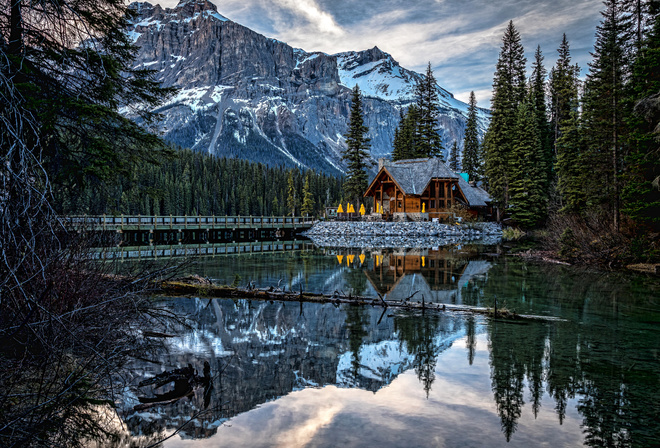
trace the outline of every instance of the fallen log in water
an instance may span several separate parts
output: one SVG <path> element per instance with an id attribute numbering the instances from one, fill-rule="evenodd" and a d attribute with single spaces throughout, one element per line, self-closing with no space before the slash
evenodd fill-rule
<path id="1" fill-rule="evenodd" d="M 525 320 L 563 321 L 563 319 L 548 316 L 528 315 L 518 314 L 505 309 L 495 309 L 484 307 L 436 303 L 430 303 L 421 296 L 421 300 L 416 301 L 410 300 L 420 291 L 416 291 L 406 299 L 399 301 L 387 300 L 379 295 L 378 299 L 368 297 L 347 295 L 338 291 L 330 295 L 301 292 L 289 292 L 273 287 L 262 289 L 250 287 L 242 288 L 187 281 L 165 281 L 160 283 L 160 292 L 165 295 L 172 296 L 192 296 L 212 298 L 244 299 L 270 301 L 325 303 L 331 303 L 335 305 L 347 304 L 409 310 L 461 312 L 475 314 L 480 314 L 504 319 Z"/>

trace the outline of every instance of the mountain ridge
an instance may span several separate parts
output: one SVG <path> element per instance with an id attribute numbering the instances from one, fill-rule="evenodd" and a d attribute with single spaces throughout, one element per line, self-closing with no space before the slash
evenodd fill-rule
<path id="1" fill-rule="evenodd" d="M 184 0 L 174 8 L 165 8 L 145 2 L 133 3 L 128 6 L 138 13 L 126 31 L 139 48 L 135 66 L 153 69 L 156 77 L 165 87 L 176 86 L 180 91 L 158 109 L 164 119 L 159 129 L 165 139 L 181 146 L 222 156 L 235 157 L 303 168 L 312 168 L 333 174 L 342 174 L 344 170 L 341 153 L 345 146 L 344 136 L 349 118 L 351 88 L 357 83 L 364 94 L 364 114 L 372 144 L 371 153 L 374 159 L 390 155 L 394 130 L 399 121 L 400 111 L 412 103 L 414 84 L 421 75 L 402 67 L 388 54 L 376 47 L 368 50 L 347 52 L 331 55 L 321 52 L 308 52 L 260 34 L 221 15 L 214 4 L 206 0 Z M 454 138 L 462 141 L 468 105 L 455 99 L 451 93 L 439 87 L 441 114 L 438 121 L 445 146 L 449 147 Z M 480 109 L 480 127 L 485 130 L 488 118 L 486 109 Z"/>

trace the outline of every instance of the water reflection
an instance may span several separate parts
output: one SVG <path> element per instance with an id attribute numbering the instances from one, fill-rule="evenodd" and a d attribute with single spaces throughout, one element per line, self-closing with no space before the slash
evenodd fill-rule
<path id="1" fill-rule="evenodd" d="M 229 272 L 239 272 L 263 286 L 285 279 L 289 288 L 326 291 L 339 290 L 403 300 L 416 291 L 415 299 L 490 307 L 496 295 L 500 305 L 521 313 L 554 315 L 566 319 L 562 322 L 510 322 L 476 316 L 433 312 L 384 312 L 376 308 L 189 298 L 168 300 L 170 310 L 190 316 L 189 326 L 172 329 L 178 336 L 168 341 L 169 348 L 154 362 L 136 361 L 131 370 L 134 385 L 164 371 L 190 364 L 200 375 L 208 361 L 214 382 L 207 413 L 197 414 L 205 408 L 203 388 L 198 388 L 191 397 L 166 406 L 135 411 L 136 395 L 151 392 L 137 387 L 125 394 L 124 417 L 132 434 L 145 437 L 164 436 L 194 417 L 182 430 L 183 437 L 195 439 L 200 447 L 208 437 L 211 446 L 372 446 L 375 442 L 388 446 L 484 446 L 528 446 L 541 440 L 555 446 L 654 446 L 660 436 L 660 306 L 660 286 L 652 279 L 576 271 L 557 266 L 526 264 L 511 258 L 489 258 L 473 248 L 458 247 L 421 250 L 335 251 L 234 258 L 226 266 L 217 258 L 206 265 L 206 277 L 229 278 Z M 184 443 L 178 436 L 168 441 L 166 446 Z"/>
<path id="2" fill-rule="evenodd" d="M 470 282 L 473 278 L 485 274 L 493 264 L 485 260 L 470 259 L 470 252 L 460 252 L 455 249 L 444 248 L 442 249 L 394 249 L 386 251 L 380 251 L 372 254 L 373 262 L 370 269 L 365 269 L 364 273 L 375 290 L 382 295 L 386 294 L 390 300 L 404 300 L 415 294 L 417 301 L 423 296 L 427 302 L 462 304 L 462 286 Z"/>

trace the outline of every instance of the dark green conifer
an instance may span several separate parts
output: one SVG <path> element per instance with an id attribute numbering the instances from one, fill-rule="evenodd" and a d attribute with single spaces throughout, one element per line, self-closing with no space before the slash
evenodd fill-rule
<path id="1" fill-rule="evenodd" d="M 310 174 L 308 173 L 305 177 L 305 181 L 302 192 L 302 198 L 301 215 L 306 216 L 313 215 L 314 211 L 314 201 L 310 185 Z"/>
<path id="2" fill-rule="evenodd" d="M 532 97 L 520 103 L 516 116 L 516 125 L 513 135 L 513 151 L 511 157 L 509 178 L 510 182 L 510 214 L 515 223 L 523 228 L 532 228 L 538 225 L 545 217 L 546 206 L 545 167 L 544 157 L 540 135 L 537 125 L 537 118 Z"/>
<path id="3" fill-rule="evenodd" d="M 596 175 L 590 176 L 586 185 L 588 201 L 593 204 L 600 204 L 610 210 L 614 229 L 618 230 L 620 225 L 620 180 L 625 132 L 624 125 L 626 115 L 630 113 L 624 100 L 626 93 L 626 81 L 630 74 L 630 45 L 631 27 L 630 16 L 624 12 L 621 0 L 606 0 L 603 20 L 597 29 L 596 41 L 585 88 L 583 117 L 586 146 L 583 156 L 583 164 L 589 167 Z"/>
<path id="4" fill-rule="evenodd" d="M 592 173 L 587 166 L 582 166 L 581 158 L 582 150 L 581 134 L 579 118 L 577 107 L 570 107 L 568 116 L 561 121 L 559 137 L 556 142 L 557 154 L 556 166 L 557 178 L 557 190 L 560 194 L 562 206 L 561 212 L 578 212 L 585 207 L 585 200 L 582 185 Z"/>
<path id="5" fill-rule="evenodd" d="M 478 136 L 477 119 L 477 103 L 473 90 L 470 95 L 467 120 L 464 139 L 464 146 L 462 162 L 463 171 L 468 174 L 470 180 L 478 181 L 481 177 L 482 166 L 482 162 L 480 154 L 480 145 Z"/>
<path id="6" fill-rule="evenodd" d="M 440 157 L 444 162 L 443 147 L 440 135 L 437 128 L 437 122 L 439 110 L 439 102 L 437 84 L 432 71 L 430 61 L 425 74 L 417 83 L 415 89 L 415 103 L 417 107 L 418 115 L 418 139 L 415 154 L 416 157 Z"/>
<path id="7" fill-rule="evenodd" d="M 405 115 L 401 129 L 402 147 L 402 159 L 410 159 L 422 157 L 419 151 L 419 142 L 420 138 L 419 127 L 419 108 L 414 104 L 412 104 Z"/>
<path id="8" fill-rule="evenodd" d="M 550 193 L 550 188 L 552 181 L 553 153 L 550 136 L 550 126 L 548 120 L 548 116 L 546 102 L 546 82 L 547 72 L 543 64 L 544 57 L 538 45 L 532 67 L 533 71 L 530 83 L 530 92 L 532 105 L 536 119 L 537 128 L 541 145 L 541 160 L 543 161 L 544 171 L 541 176 L 544 187 L 544 197 L 549 199 Z"/>
<path id="9" fill-rule="evenodd" d="M 368 179 L 366 169 L 372 165 L 368 151 L 370 139 L 366 137 L 368 130 L 364 123 L 362 107 L 362 95 L 357 84 L 353 90 L 350 119 L 349 124 L 349 130 L 346 135 L 347 147 L 343 154 L 343 158 L 347 163 L 348 167 L 347 176 L 344 185 L 344 191 L 347 198 L 357 204 L 368 187 Z"/>
<path id="10" fill-rule="evenodd" d="M 635 221 L 640 227 L 642 232 L 646 232 L 645 226 L 650 226 L 657 232 L 660 228 L 660 148 L 658 144 L 660 137 L 660 105 L 658 98 L 660 91 L 660 2 L 650 2 L 647 7 L 649 12 L 642 10 L 635 6 L 636 27 L 635 40 L 641 42 L 640 48 L 633 66 L 631 100 L 635 104 L 634 113 L 628 120 L 631 131 L 630 140 L 631 147 L 625 161 L 626 170 L 624 178 L 625 184 L 622 190 L 622 212 Z M 643 35 L 639 24 L 649 22 L 647 36 Z"/>
<path id="11" fill-rule="evenodd" d="M 455 140 L 450 151 L 449 166 L 450 169 L 456 172 L 458 172 L 459 168 L 459 150 L 457 141 Z"/>
<path id="12" fill-rule="evenodd" d="M 507 208 L 509 196 L 509 168 L 513 146 L 513 136 L 516 128 L 515 123 L 518 106 L 524 98 L 526 87 L 525 63 L 524 50 L 520 41 L 520 35 L 510 21 L 503 37 L 503 42 L 497 64 L 493 85 L 493 96 L 491 102 L 492 119 L 484 140 L 484 151 L 485 173 L 489 192 L 499 213 Z"/>

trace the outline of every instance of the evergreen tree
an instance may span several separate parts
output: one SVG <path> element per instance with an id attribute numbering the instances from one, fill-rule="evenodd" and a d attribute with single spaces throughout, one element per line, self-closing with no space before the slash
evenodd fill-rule
<path id="1" fill-rule="evenodd" d="M 84 182 L 95 182 L 112 178 L 132 160 L 151 161 L 158 150 L 165 148 L 160 138 L 118 113 L 119 107 L 130 104 L 132 112 L 148 125 L 156 115 L 150 111 L 173 90 L 163 89 L 153 79 L 153 71 L 133 68 L 136 48 L 124 31 L 135 12 L 121 0 L 100 0 L 92 2 L 71 2 L 63 6 L 55 2 L 34 3 L 23 0 L 13 0 L 7 14 L 3 15 L 0 36 L 0 90 L 4 99 L 14 98 L 1 112 L 3 123 L 16 123 L 19 116 L 30 121 L 32 126 L 23 126 L 12 133 L 4 126 L 0 129 L 3 152 L 9 149 L 4 142 L 22 143 L 34 155 L 25 159 L 41 161 L 50 181 L 76 188 Z M 12 151 L 7 168 L 20 171 L 20 151 Z"/>
<path id="2" fill-rule="evenodd" d="M 511 155 L 513 151 L 513 139 L 517 110 L 525 95 L 526 83 L 524 50 L 520 41 L 520 37 L 511 20 L 504 34 L 502 46 L 497 64 L 493 85 L 493 95 L 491 105 L 492 116 L 489 128 L 484 139 L 484 151 L 485 173 L 489 191 L 494 203 L 498 208 L 498 218 L 500 209 L 506 210 L 509 198 L 509 170 Z"/>
<path id="3" fill-rule="evenodd" d="M 571 64 L 570 47 L 565 33 L 563 34 L 562 41 L 558 50 L 559 56 L 557 61 L 550 73 L 549 83 L 550 111 L 551 122 L 553 134 L 552 139 L 555 143 L 560 137 L 560 126 L 562 121 L 568 118 L 571 114 L 572 108 L 577 106 L 579 68 Z M 559 155 L 556 146 L 554 149 L 555 157 Z"/>
<path id="4" fill-rule="evenodd" d="M 345 136 L 347 141 L 347 147 L 343 154 L 343 160 L 347 161 L 348 169 L 347 177 L 344 184 L 344 190 L 347 198 L 357 204 L 368 186 L 368 181 L 366 169 L 372 165 L 368 152 L 370 139 L 366 137 L 368 129 L 364 124 L 362 105 L 362 96 L 357 84 L 353 90 L 349 130 Z"/>
<path id="5" fill-rule="evenodd" d="M 660 2 L 650 2 L 648 6 L 647 18 L 640 17 L 640 12 L 646 12 L 642 7 L 635 7 L 636 27 L 635 41 L 641 40 L 640 49 L 633 66 L 632 77 L 632 100 L 635 104 L 634 114 L 628 119 L 629 127 L 632 132 L 630 136 L 631 149 L 626 158 L 625 184 L 622 190 L 622 212 L 642 226 L 642 233 L 649 224 L 657 232 L 660 228 L 660 146 L 658 142 L 660 135 L 660 106 L 657 99 L 660 91 Z M 640 29 L 647 21 L 650 25 L 647 35 L 643 36 Z"/>
<path id="6" fill-rule="evenodd" d="M 591 175 L 587 170 L 587 166 L 582 166 L 581 159 L 582 149 L 581 134 L 579 118 L 577 107 L 571 107 L 569 116 L 563 119 L 560 126 L 559 138 L 556 142 L 557 154 L 556 168 L 557 176 L 557 189 L 561 197 L 563 206 L 561 212 L 577 212 L 584 207 L 585 203 L 582 185 L 585 181 L 585 177 Z"/>
<path id="7" fill-rule="evenodd" d="M 570 50 L 567 38 L 564 33 L 558 52 L 559 57 L 550 74 L 549 81 L 551 136 L 553 156 L 559 201 L 564 211 L 577 211 L 584 203 L 579 184 L 581 173 L 579 168 L 581 149 L 581 134 L 578 109 L 579 103 L 578 93 L 579 89 L 579 67 L 571 64 Z"/>
<path id="8" fill-rule="evenodd" d="M 406 123 L 406 119 L 407 113 L 404 113 L 402 108 L 400 111 L 399 125 L 395 128 L 395 133 L 393 143 L 392 160 L 395 161 L 405 159 L 408 152 L 408 150 L 405 146 L 405 141 L 404 128 Z"/>
<path id="9" fill-rule="evenodd" d="M 477 119 L 477 103 L 473 90 L 470 95 L 467 120 L 464 139 L 464 146 L 462 163 L 463 171 L 467 173 L 470 180 L 478 181 L 481 177 L 482 164 L 480 154 L 480 145 L 478 136 Z"/>
<path id="10" fill-rule="evenodd" d="M 298 206 L 298 196 L 296 191 L 294 178 L 292 170 L 289 170 L 287 176 L 287 209 L 288 213 L 292 216 L 296 216 L 296 210 Z"/>
<path id="11" fill-rule="evenodd" d="M 455 140 L 450 151 L 449 166 L 450 169 L 456 172 L 458 172 L 459 168 L 459 150 L 457 141 Z"/>
<path id="12" fill-rule="evenodd" d="M 534 106 L 534 97 L 528 99 L 519 104 L 516 116 L 516 126 L 512 135 L 513 141 L 513 150 L 511 159 L 509 176 L 510 184 L 510 211 L 512 219 L 522 228 L 532 228 L 539 224 L 545 217 L 546 204 L 545 169 L 544 157 L 536 113 Z"/>
<path id="13" fill-rule="evenodd" d="M 419 151 L 419 108 L 413 103 L 409 108 L 404 118 L 401 128 L 402 147 L 403 149 L 402 154 L 402 159 L 410 159 L 422 157 Z"/>
<path id="14" fill-rule="evenodd" d="M 394 161 L 403 159 L 403 156 L 402 138 L 401 138 L 399 126 L 395 128 L 393 143 L 392 160 Z"/>
<path id="15" fill-rule="evenodd" d="M 606 9 L 603 13 L 603 20 L 597 29 L 593 59 L 586 82 L 583 118 L 587 144 L 583 162 L 598 174 L 589 178 L 587 196 L 591 204 L 602 204 L 610 209 L 614 229 L 619 231 L 620 221 L 620 179 L 623 149 L 624 119 L 627 113 L 623 99 L 625 95 L 625 83 L 630 74 L 629 49 L 629 39 L 631 35 L 631 27 L 630 16 L 624 13 L 620 0 L 605 0 Z"/>
<path id="16" fill-rule="evenodd" d="M 313 215 L 314 211 L 314 201 L 310 186 L 310 177 L 309 172 L 305 177 L 305 181 L 302 193 L 303 200 L 301 210 L 301 215 L 306 216 Z"/>
<path id="17" fill-rule="evenodd" d="M 540 159 L 542 161 L 544 170 L 540 175 L 540 179 L 543 183 L 543 202 L 547 204 L 550 193 L 550 187 L 552 180 L 552 170 L 554 158 L 551 145 L 550 132 L 546 102 L 546 82 L 547 72 L 543 64 L 544 58 L 539 45 L 535 53 L 535 58 L 532 66 L 533 70 L 530 85 L 530 92 L 532 105 L 536 119 L 537 129 L 541 145 L 541 150 Z"/>
<path id="18" fill-rule="evenodd" d="M 437 122 L 439 111 L 439 101 L 437 87 L 437 83 L 435 79 L 429 62 L 425 75 L 417 81 L 415 89 L 415 97 L 418 114 L 418 133 L 419 137 L 417 142 L 415 153 L 416 157 L 440 157 L 444 162 L 443 147 L 440 135 L 437 128 Z"/>

